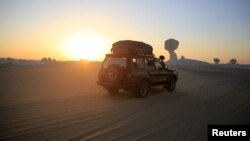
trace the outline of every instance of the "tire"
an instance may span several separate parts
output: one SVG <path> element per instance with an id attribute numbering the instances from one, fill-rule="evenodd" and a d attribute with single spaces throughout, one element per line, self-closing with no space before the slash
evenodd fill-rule
<path id="1" fill-rule="evenodd" d="M 141 81 L 137 88 L 136 89 L 136 94 L 138 98 L 142 98 L 147 96 L 149 92 L 149 85 L 148 81 Z"/>
<path id="2" fill-rule="evenodd" d="M 110 65 L 107 70 L 106 77 L 106 78 L 109 82 L 113 82 L 118 83 L 122 82 L 122 81 L 125 77 L 125 69 L 120 67 L 121 66 L 115 65 Z"/>
<path id="3" fill-rule="evenodd" d="M 118 90 L 118 88 L 109 87 L 105 89 L 107 90 L 109 94 L 114 94 L 118 93 L 119 88 Z"/>
<path id="4" fill-rule="evenodd" d="M 168 91 L 174 91 L 176 87 L 176 78 L 175 77 L 171 77 L 169 81 L 167 82 L 167 86 L 166 87 Z"/>

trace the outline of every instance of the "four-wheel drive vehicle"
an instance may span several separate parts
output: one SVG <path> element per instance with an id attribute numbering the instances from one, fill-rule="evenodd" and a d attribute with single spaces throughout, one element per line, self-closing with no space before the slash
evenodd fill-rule
<path id="1" fill-rule="evenodd" d="M 106 57 L 101 67 L 99 72 L 97 84 L 104 87 L 109 93 L 117 93 L 119 89 L 129 90 L 135 93 L 139 97 L 144 97 L 148 95 L 149 89 L 151 86 L 162 85 L 169 91 L 175 91 L 176 83 L 178 79 L 178 74 L 176 71 L 165 68 L 165 64 L 163 62 L 164 56 L 159 57 L 162 59 L 155 58 L 153 54 L 153 48 L 149 45 L 145 43 L 136 41 L 126 40 L 125 41 L 121 41 L 114 43 L 111 50 L 113 52 L 110 54 L 106 54 Z"/>

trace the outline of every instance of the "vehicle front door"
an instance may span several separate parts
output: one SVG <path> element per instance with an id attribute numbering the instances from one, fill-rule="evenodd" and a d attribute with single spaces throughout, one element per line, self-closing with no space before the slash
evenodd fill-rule
<path id="1" fill-rule="evenodd" d="M 162 82 L 166 81 L 168 73 L 165 69 L 160 62 L 160 60 L 159 59 L 155 59 L 155 66 L 158 71 L 159 71 L 158 75 L 159 79 L 158 80 Z"/>
<path id="2" fill-rule="evenodd" d="M 160 80 L 160 76 L 159 78 L 160 72 L 156 67 L 155 60 L 154 58 L 145 58 L 145 63 L 148 75 L 150 76 L 152 82 L 155 83 L 159 82 Z"/>

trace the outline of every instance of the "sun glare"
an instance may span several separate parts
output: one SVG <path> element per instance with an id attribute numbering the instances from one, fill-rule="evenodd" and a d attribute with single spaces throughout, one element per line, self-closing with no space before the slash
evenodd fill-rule
<path id="1" fill-rule="evenodd" d="M 104 38 L 101 37 L 93 34 L 87 34 L 85 35 L 77 35 L 70 38 L 66 41 L 66 44 L 67 50 L 72 59 L 78 60 L 82 59 L 91 61 L 96 60 L 98 60 L 104 53 L 105 55 L 105 50 L 106 44 Z"/>

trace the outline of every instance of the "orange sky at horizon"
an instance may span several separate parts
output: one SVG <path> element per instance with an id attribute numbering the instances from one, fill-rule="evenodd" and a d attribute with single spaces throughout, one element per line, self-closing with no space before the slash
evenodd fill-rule
<path id="1" fill-rule="evenodd" d="M 32 59 L 39 60 L 44 57 L 49 57 L 54 58 L 57 60 L 65 61 L 68 60 L 77 60 L 84 59 L 88 60 L 88 58 L 74 58 L 65 48 L 62 44 L 68 39 L 78 34 L 65 34 L 64 38 L 61 34 L 57 39 L 57 36 L 53 38 L 41 40 L 37 39 L 38 40 L 29 40 L 29 38 L 15 43 L 8 44 L 8 46 L 12 46 L 16 48 L 11 48 L 6 51 L 2 50 L 0 54 L 0 58 L 5 58 L 10 57 L 20 59 Z M 221 63 L 228 63 L 231 58 L 237 58 L 235 59 L 242 58 L 239 61 L 244 64 L 249 64 L 249 57 L 242 57 L 241 53 L 236 54 L 237 51 L 232 51 L 222 56 L 220 55 L 225 52 L 222 50 L 203 50 L 203 52 L 197 51 L 190 51 L 191 48 L 195 50 L 195 46 L 191 44 L 183 42 L 184 41 L 179 40 L 180 44 L 178 48 L 175 52 L 176 52 L 179 59 L 182 55 L 188 59 L 195 59 L 208 62 L 213 64 L 213 58 L 218 57 L 221 61 Z M 152 45 L 154 49 L 154 53 L 156 56 L 163 55 L 167 58 L 169 58 L 169 54 L 164 48 L 164 39 L 160 42 L 152 41 L 148 42 L 145 40 L 139 40 L 148 43 Z M 107 42 L 105 46 L 102 46 L 104 51 L 102 55 L 93 60 L 102 61 L 104 58 L 106 53 L 110 53 L 110 50 L 113 42 L 120 40 L 126 40 L 124 39 L 114 39 L 106 37 Z M 245 56 L 248 56 L 248 50 L 245 51 Z M 137 39 L 135 36 L 128 39 Z M 100 33 L 93 32 L 90 34 L 98 34 Z"/>

